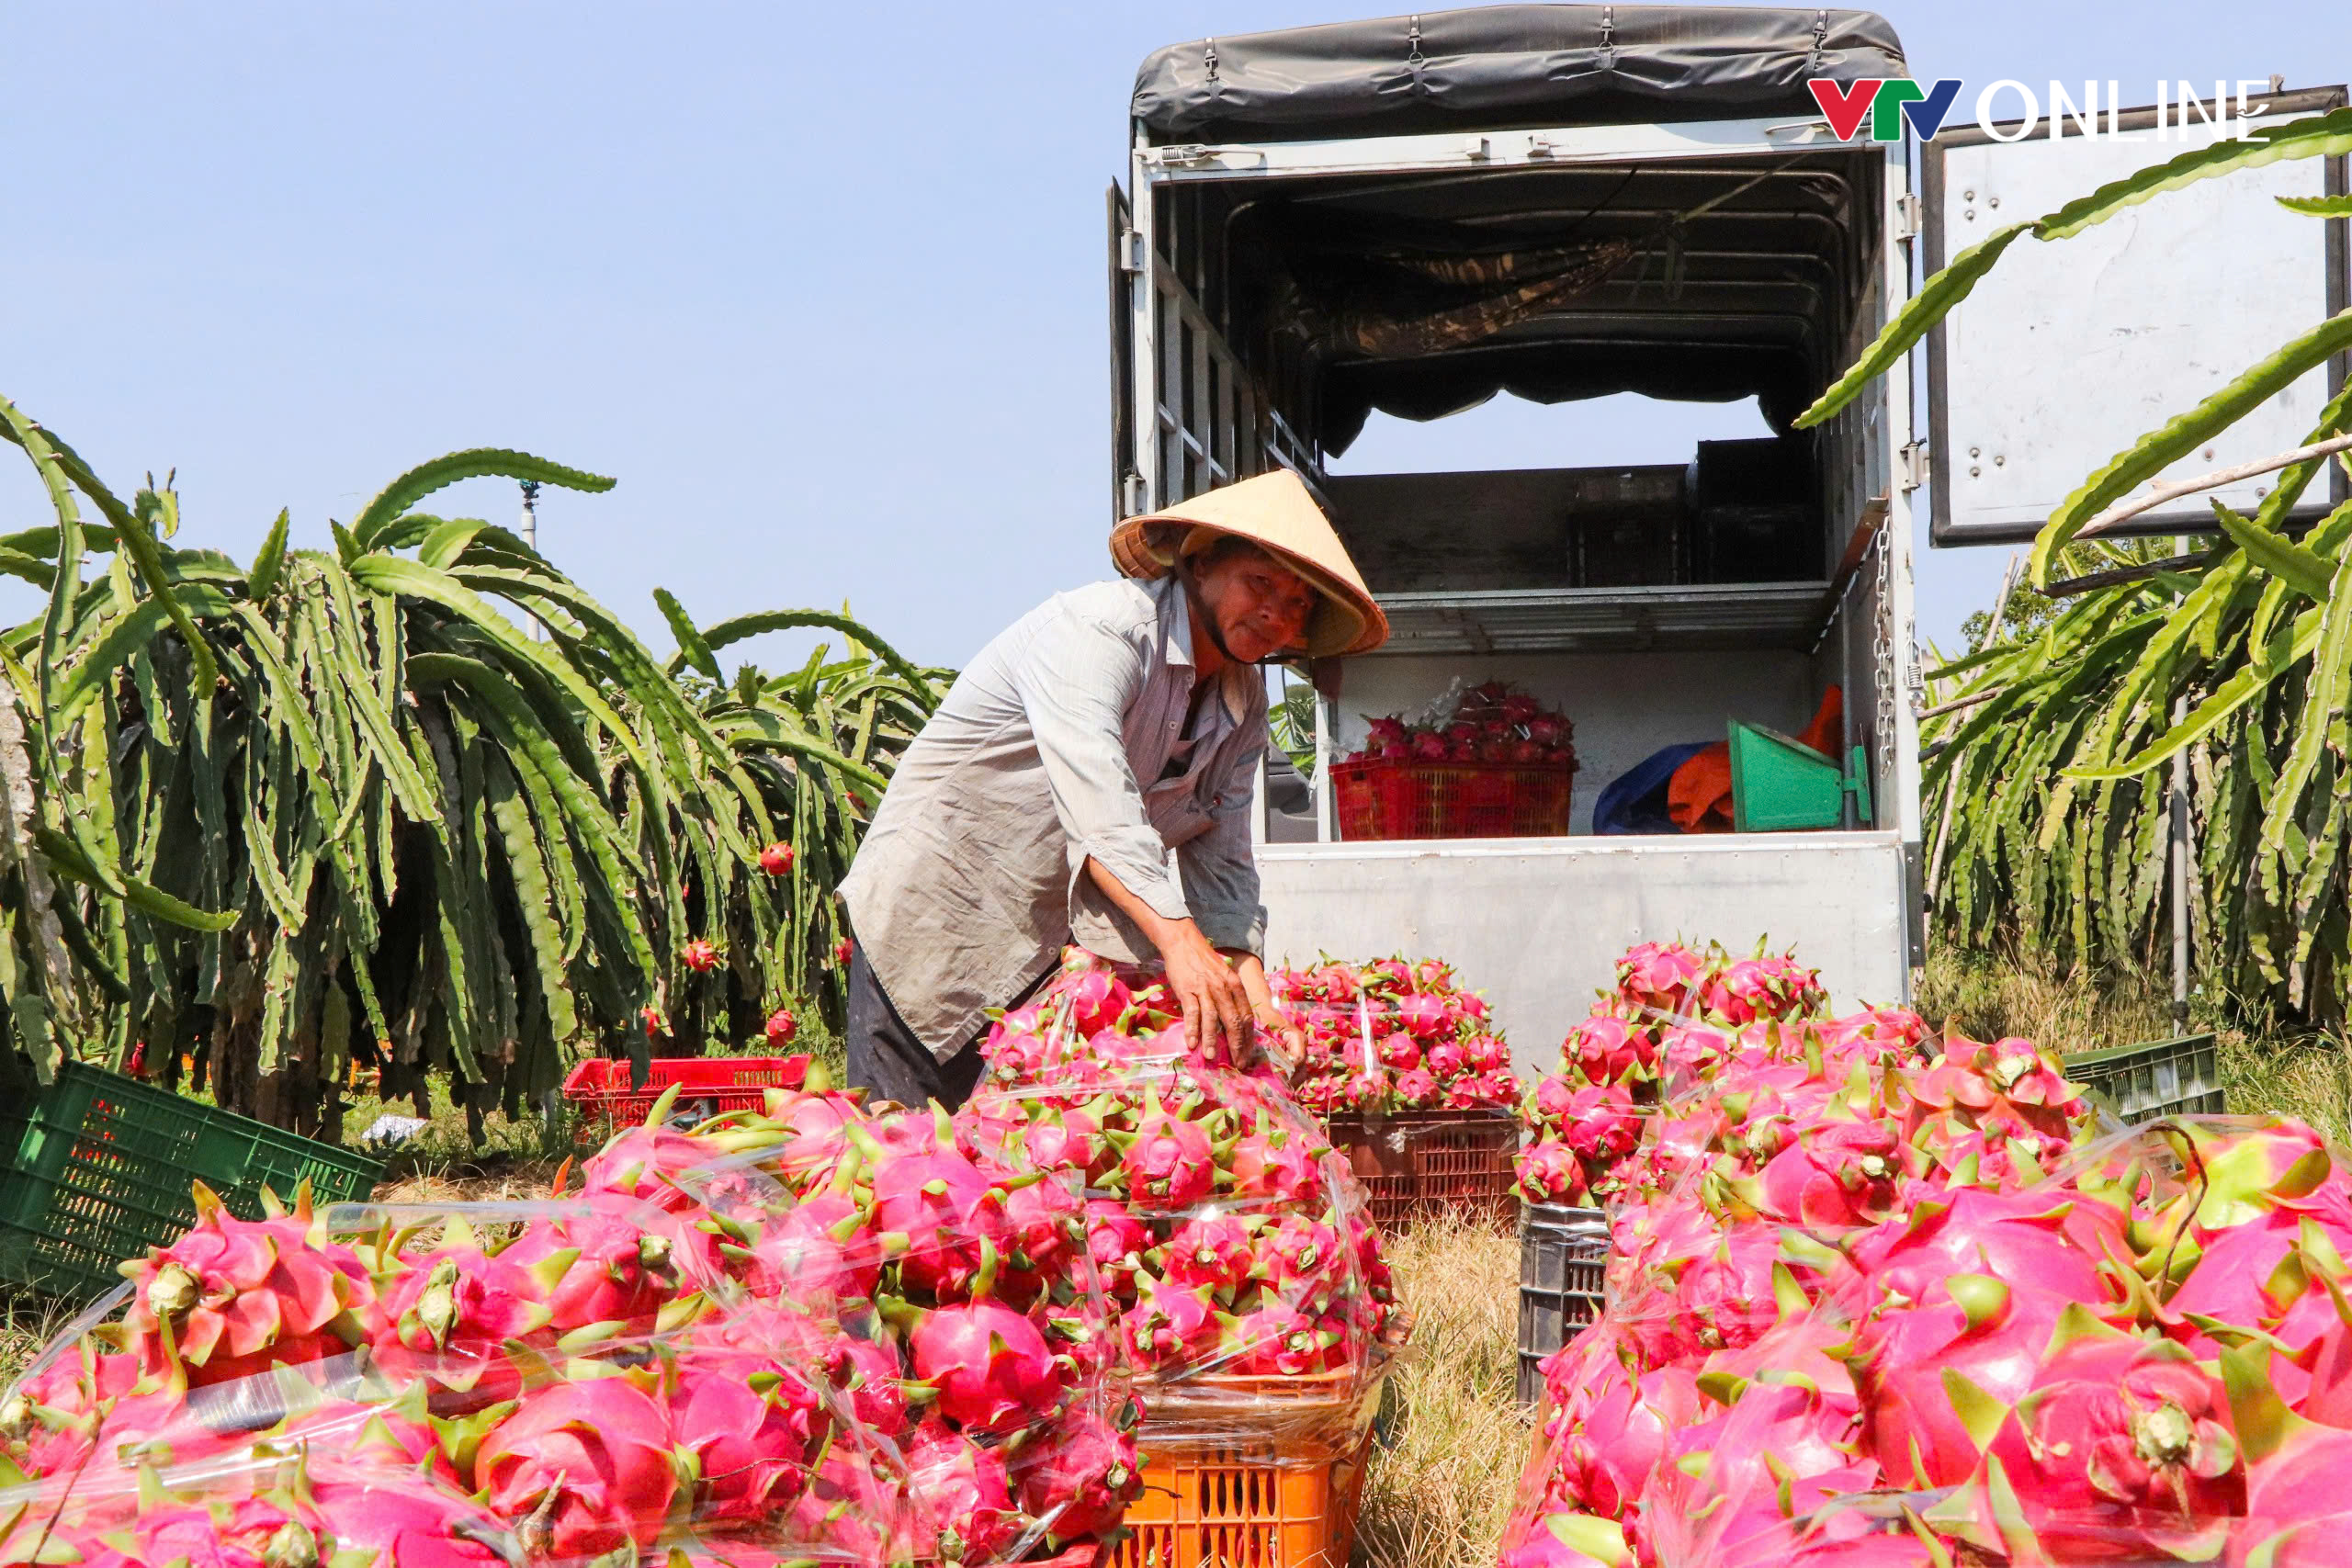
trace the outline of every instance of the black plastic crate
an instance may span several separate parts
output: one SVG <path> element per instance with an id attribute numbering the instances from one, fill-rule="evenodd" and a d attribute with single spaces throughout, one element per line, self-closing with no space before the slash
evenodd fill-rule
<path id="1" fill-rule="evenodd" d="M 1561 1348 L 1577 1330 L 1600 1317 L 1604 1303 L 1604 1279 L 1610 1253 L 1610 1234 L 1602 1210 L 1556 1205 L 1527 1205 L 1522 1212 L 1520 1231 L 1521 1246 L 1519 1315 L 1517 1390 L 1521 1404 L 1534 1406 L 1542 1393 L 1541 1362 Z"/>

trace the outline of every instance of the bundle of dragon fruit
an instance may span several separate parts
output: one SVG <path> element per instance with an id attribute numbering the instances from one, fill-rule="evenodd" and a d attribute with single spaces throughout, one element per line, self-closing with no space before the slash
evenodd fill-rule
<path id="1" fill-rule="evenodd" d="M 2311 1568 L 2352 1550 L 2352 1506 L 2332 1467 L 2352 1454 L 2352 1158 L 2301 1123 L 2279 1118 L 2170 1119 L 2097 1138 L 2086 1104 L 2028 1041 L 1932 1040 L 1914 1014 L 1881 1009 L 1842 1019 L 1724 1029 L 1710 1077 L 1668 1098 L 1653 1119 L 1672 1158 L 1634 1174 L 1616 1213 L 1607 1313 L 1545 1364 L 1546 1406 L 1501 1559 L 1506 1568 L 1951 1568 L 1956 1564 L 2225 1562 L 2235 1568 Z"/>
<path id="2" fill-rule="evenodd" d="M 1272 1440 L 1293 1457 L 1350 1450 L 1363 1433 L 1390 1359 L 1408 1330 L 1358 1185 L 1319 1126 L 1291 1097 L 1282 1073 L 1260 1058 L 1243 1066 L 1194 1050 L 1154 973 L 1117 967 L 1076 948 L 1039 998 L 999 1019 L 983 1048 L 989 1070 L 955 1122 L 960 1145 L 986 1162 L 1063 1175 L 1083 1183 L 1090 1249 L 1114 1303 L 1145 1414 L 1137 1438 L 1147 1451 Z"/>
<path id="3" fill-rule="evenodd" d="M 1702 951 L 1677 943 L 1646 943 L 1630 950 L 1617 966 L 1616 983 L 1563 1041 L 1558 1068 L 1526 1095 L 1520 1111 L 1530 1135 L 1516 1166 L 1520 1192 L 1529 1202 L 1599 1206 L 1614 1199 L 1637 1174 L 1625 1165 L 1643 1139 L 1644 1111 L 1660 1092 L 1711 1078 L 1730 1055 L 1784 1027 L 1826 1016 L 1828 999 L 1816 973 L 1786 954 L 1734 958 L 1717 944 Z"/>
<path id="4" fill-rule="evenodd" d="M 683 1131 L 652 1122 L 624 1133 L 539 1202 L 338 1207 L 332 1226 L 306 1201 L 246 1222 L 199 1190 L 200 1219 L 182 1238 L 123 1267 L 128 1284 L 54 1343 L 0 1405 L 0 1560 L 108 1568 L 480 1568 L 576 1562 L 711 1565 L 1092 1562 L 1139 1479 L 1114 1314 L 1092 1263 L 1074 1183 L 967 1156 L 940 1117 L 870 1116 L 813 1073 L 806 1088 Z"/>
<path id="5" fill-rule="evenodd" d="M 1391 758 L 1430 762 L 1479 762 L 1574 767 L 1573 725 L 1563 714 L 1543 707 L 1536 699 L 1505 683 L 1491 681 L 1467 690 L 1448 719 L 1414 725 L 1399 716 L 1372 719 L 1365 747 L 1345 759 Z"/>
<path id="6" fill-rule="evenodd" d="M 1398 956 L 1355 964 L 1326 958 L 1309 968 L 1280 968 L 1268 976 L 1277 1007 L 1305 1035 L 1306 1053 L 1295 1092 L 1306 1108 L 1327 1117 L 1338 1113 L 1388 1114 L 1402 1111 L 1503 1109 L 1517 1104 L 1521 1089 L 1501 1030 L 1494 1024 L 1483 995 L 1461 988 L 1451 966 L 1437 958 L 1408 962 Z"/>

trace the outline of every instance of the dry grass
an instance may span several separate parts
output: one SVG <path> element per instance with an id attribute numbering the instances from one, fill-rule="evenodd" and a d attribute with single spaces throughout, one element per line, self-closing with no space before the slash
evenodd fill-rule
<path id="1" fill-rule="evenodd" d="M 1447 1221 L 1412 1227 L 1386 1248 L 1401 1293 L 1416 1320 L 1409 1356 L 1391 1378 L 1386 1428 L 1368 1469 L 1357 1540 L 1356 1561 L 1382 1568 L 1490 1568 L 1529 1445 L 1532 1422 L 1515 1404 L 1518 1243 L 1510 1235 Z"/>
<path id="2" fill-rule="evenodd" d="M 2015 1034 L 2067 1055 L 2174 1036 L 2168 979 L 2126 972 L 2095 978 L 2045 972 L 2017 955 L 1955 952 L 1947 946 L 1932 951 L 1917 1003 L 1922 1015 L 1980 1040 Z M 2222 1084 L 2233 1113 L 2277 1112 L 2298 1116 L 2339 1140 L 2352 1134 L 2352 1041 L 2315 1032 L 2264 1027 L 2248 1010 L 2201 989 L 2191 997 L 2189 1031 L 2216 1034 Z"/>

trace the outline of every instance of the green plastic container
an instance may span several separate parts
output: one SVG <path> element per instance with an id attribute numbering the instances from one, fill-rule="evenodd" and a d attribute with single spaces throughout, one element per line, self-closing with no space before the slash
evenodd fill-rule
<path id="1" fill-rule="evenodd" d="M 117 1264 L 176 1237 L 196 1221 L 192 1183 L 201 1179 L 241 1218 L 260 1217 L 262 1188 L 267 1185 L 288 1201 L 306 1179 L 318 1205 L 367 1198 L 383 1172 L 379 1162 L 83 1064 L 66 1063 L 52 1086 L 32 1105 L 0 1111 L 0 1277 L 75 1298 L 94 1297 L 119 1281 Z"/>
<path id="2" fill-rule="evenodd" d="M 1740 832 L 1832 829 L 1842 826 L 1844 795 L 1854 795 L 1857 821 L 1867 824 L 1872 818 L 1865 756 L 1860 747 L 1852 748 L 1849 768 L 1842 773 L 1835 760 L 1790 737 L 1764 727 L 1731 720 L 1728 737 L 1735 827 Z"/>
<path id="3" fill-rule="evenodd" d="M 2225 1114 L 2225 1097 L 2221 1082 L 2215 1035 L 2205 1033 L 2069 1055 L 2061 1062 L 2064 1076 L 2088 1094 L 2107 1104 L 2128 1124 L 2171 1115 Z"/>

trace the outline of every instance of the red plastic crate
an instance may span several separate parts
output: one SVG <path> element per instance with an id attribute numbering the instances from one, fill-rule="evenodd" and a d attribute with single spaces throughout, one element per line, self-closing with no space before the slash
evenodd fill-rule
<path id="1" fill-rule="evenodd" d="M 641 1123 L 662 1094 L 674 1084 L 680 1089 L 673 1114 L 703 1118 L 730 1111 L 762 1109 L 768 1088 L 790 1088 L 805 1081 L 808 1060 L 805 1057 L 666 1058 L 651 1060 L 644 1087 L 632 1089 L 628 1061 L 594 1057 L 579 1062 L 567 1077 L 561 1092 L 587 1118 L 605 1120 L 616 1126 Z"/>
<path id="2" fill-rule="evenodd" d="M 1332 770 L 1340 838 L 1348 840 L 1561 836 L 1568 833 L 1576 763 L 1433 762 L 1380 756 L 1334 763 Z"/>
<path id="3" fill-rule="evenodd" d="M 1333 1147 L 1346 1158 L 1365 1190 L 1375 1226 L 1392 1235 L 1413 1221 L 1452 1209 L 1472 1223 L 1506 1230 L 1516 1222 L 1520 1207 L 1514 1167 L 1520 1143 L 1520 1122 L 1509 1111 L 1486 1109 L 1401 1111 L 1380 1119 L 1342 1113 L 1328 1121 Z"/>

